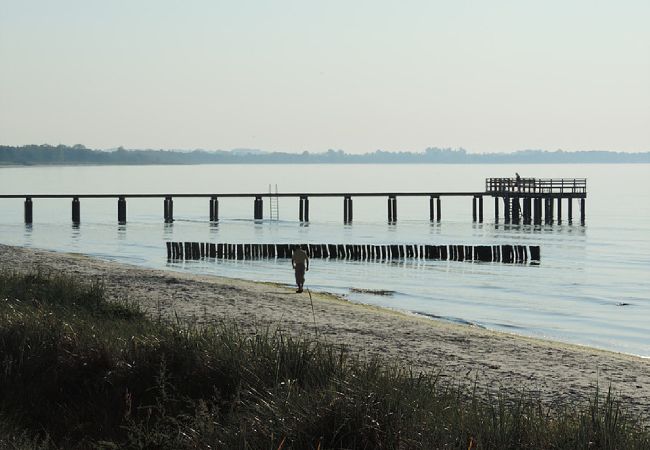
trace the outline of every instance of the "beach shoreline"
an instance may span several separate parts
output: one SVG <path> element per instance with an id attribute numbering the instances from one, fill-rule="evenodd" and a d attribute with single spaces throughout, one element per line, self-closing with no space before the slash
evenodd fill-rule
<path id="1" fill-rule="evenodd" d="M 434 372 L 447 379 L 471 384 L 476 383 L 482 388 L 493 391 L 501 387 L 514 391 L 525 389 L 536 394 L 548 405 L 570 404 L 592 398 L 597 384 L 603 392 L 611 386 L 612 390 L 630 410 L 647 415 L 650 408 L 650 359 L 583 346 L 500 332 L 469 325 L 457 324 L 370 305 L 350 302 L 334 294 L 317 292 L 298 294 L 286 285 L 139 267 L 78 254 L 61 253 L 0 244 L 0 270 L 60 272 L 87 280 L 102 280 L 109 298 L 137 301 L 147 313 L 199 325 L 206 325 L 224 322 L 232 323 L 252 333 L 267 329 L 320 339 L 359 355 L 363 358 L 376 356 L 413 370 Z"/>

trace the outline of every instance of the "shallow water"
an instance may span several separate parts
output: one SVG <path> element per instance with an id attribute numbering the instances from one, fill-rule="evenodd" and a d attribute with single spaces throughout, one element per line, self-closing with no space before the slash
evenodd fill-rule
<path id="1" fill-rule="evenodd" d="M 442 198 L 442 223 L 429 223 L 428 198 L 398 198 L 398 223 L 387 225 L 386 198 L 354 198 L 354 224 L 342 225 L 342 199 L 310 198 L 310 224 L 298 223 L 298 199 L 280 199 L 280 222 L 252 222 L 252 199 L 220 199 L 220 222 L 216 225 L 208 223 L 208 199 L 174 199 L 175 224 L 162 224 L 162 199 L 128 199 L 128 224 L 121 226 L 116 223 L 116 199 L 81 199 L 81 226 L 70 225 L 70 199 L 34 199 L 34 226 L 23 225 L 23 199 L 0 199 L 0 243 L 64 251 L 72 251 L 145 266 L 251 279 L 292 283 L 292 273 L 288 261 L 197 261 L 168 263 L 164 241 L 247 242 L 270 243 L 296 242 L 317 243 L 540 244 L 543 258 L 540 266 L 438 261 L 365 262 L 315 259 L 307 276 L 308 288 L 345 294 L 352 300 L 513 333 L 547 338 L 650 357 L 650 276 L 650 188 L 646 182 L 650 165 L 325 165 L 284 165 L 73 167 L 0 168 L 0 193 L 187 193 L 268 192 L 268 185 L 278 183 L 281 192 L 442 191 L 482 191 L 485 177 L 512 176 L 516 170 L 524 177 L 584 177 L 588 178 L 587 224 L 533 226 L 494 224 L 493 200 L 485 197 L 485 224 L 472 224 L 470 198 Z M 391 297 L 349 292 L 351 288 L 395 290 Z M 267 218 L 269 205 L 265 201 L 264 212 Z M 574 201 L 574 219 L 579 213 Z"/>

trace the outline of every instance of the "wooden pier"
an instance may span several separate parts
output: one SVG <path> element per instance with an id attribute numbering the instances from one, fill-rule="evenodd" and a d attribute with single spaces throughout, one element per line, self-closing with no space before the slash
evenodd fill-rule
<path id="1" fill-rule="evenodd" d="M 127 220 L 127 198 L 163 198 L 163 221 L 171 224 L 174 220 L 174 199 L 191 198 L 205 198 L 209 199 L 208 216 L 211 222 L 219 222 L 219 198 L 249 198 L 253 200 L 253 219 L 257 221 L 263 220 L 264 199 L 293 198 L 298 199 L 298 221 L 309 222 L 310 198 L 334 197 L 343 199 L 343 223 L 348 224 L 353 223 L 353 198 L 382 197 L 387 199 L 387 223 L 395 223 L 398 219 L 398 197 L 424 197 L 429 199 L 428 218 L 430 222 L 440 222 L 442 218 L 442 197 L 466 197 L 471 199 L 472 220 L 481 224 L 484 220 L 484 197 L 489 196 L 495 198 L 494 211 L 495 223 L 499 222 L 500 203 L 503 203 L 504 223 L 543 224 L 562 223 L 562 202 L 566 199 L 568 224 L 573 222 L 573 199 L 578 199 L 580 207 L 580 223 L 584 225 L 585 219 L 586 179 L 493 178 L 488 178 L 485 182 L 485 191 L 481 192 L 353 192 L 285 193 L 185 193 L 129 194 L 125 193 L 107 194 L 0 194 L 0 198 L 24 198 L 24 220 L 26 224 L 33 224 L 34 199 L 53 199 L 68 198 L 72 200 L 71 213 L 73 224 L 79 224 L 81 220 L 81 199 L 117 198 L 117 223 L 124 224 Z M 557 203 L 557 211 L 553 208 Z"/>

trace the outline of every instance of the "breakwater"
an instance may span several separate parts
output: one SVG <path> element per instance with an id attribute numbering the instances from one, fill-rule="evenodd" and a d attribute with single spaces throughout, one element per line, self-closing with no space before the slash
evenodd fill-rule
<path id="1" fill-rule="evenodd" d="M 540 247 L 531 245 L 479 245 L 475 246 L 459 244 L 444 245 L 398 244 L 373 245 L 367 244 L 264 244 L 188 242 L 166 242 L 167 258 L 171 260 L 197 260 L 205 258 L 239 260 L 251 260 L 272 258 L 285 259 L 291 258 L 293 249 L 300 247 L 304 248 L 310 258 L 320 258 L 365 261 L 381 261 L 405 259 L 492 262 L 523 264 L 539 264 L 541 255 Z"/>

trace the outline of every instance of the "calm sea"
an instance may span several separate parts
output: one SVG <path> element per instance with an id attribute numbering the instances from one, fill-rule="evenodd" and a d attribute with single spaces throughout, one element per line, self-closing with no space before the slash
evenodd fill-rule
<path id="1" fill-rule="evenodd" d="M 113 199 L 81 199 L 81 225 L 77 228 L 70 226 L 70 200 L 34 199 L 34 226 L 23 225 L 23 200 L 0 199 L 0 243 L 79 253 L 143 266 L 292 284 L 292 271 L 287 261 L 207 261 L 167 263 L 164 241 L 291 243 L 325 243 L 534 244 L 542 246 L 542 263 L 535 266 L 437 261 L 388 263 L 314 260 L 306 281 L 309 288 L 345 294 L 348 299 L 461 323 L 471 323 L 491 329 L 585 345 L 650 357 L 650 183 L 650 165 L 235 165 L 112 167 L 50 167 L 0 168 L 0 193 L 199 193 L 268 192 L 269 183 L 283 192 L 310 191 L 482 191 L 485 177 L 513 176 L 516 170 L 523 177 L 584 177 L 588 178 L 587 225 L 508 226 L 494 223 L 493 200 L 485 197 L 485 224 L 472 224 L 471 198 L 442 198 L 442 223 L 430 224 L 427 198 L 398 198 L 398 224 L 387 225 L 386 198 L 354 198 L 354 224 L 342 224 L 342 199 L 310 198 L 310 224 L 298 223 L 298 199 L 280 199 L 278 222 L 253 223 L 253 200 L 221 199 L 219 225 L 208 223 L 208 199 L 174 199 L 175 224 L 163 224 L 163 199 L 128 199 L 128 223 L 123 227 L 116 224 L 117 202 Z M 395 290 L 395 295 L 385 297 L 352 293 L 350 288 Z M 265 220 L 270 206 L 264 201 Z"/>

